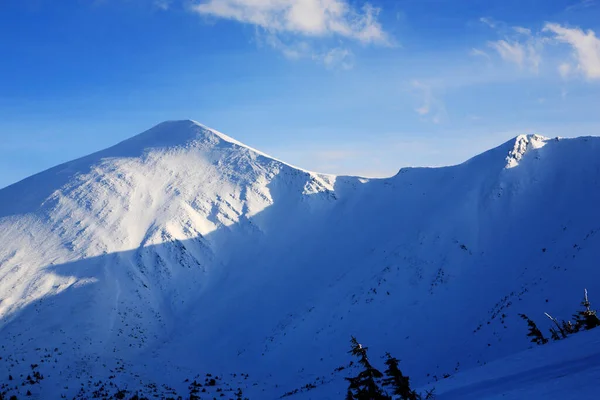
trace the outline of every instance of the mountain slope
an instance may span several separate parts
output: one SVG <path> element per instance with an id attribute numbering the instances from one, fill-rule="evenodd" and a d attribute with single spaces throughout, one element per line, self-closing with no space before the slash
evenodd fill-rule
<path id="1" fill-rule="evenodd" d="M 104 151 L 48 170 L 0 191 L 0 335 L 3 359 L 25 359 L 6 366 L 7 372 L 40 360 L 42 349 L 58 349 L 62 356 L 46 372 L 41 391 L 72 393 L 62 383 L 106 374 L 104 365 L 128 365 L 131 375 L 180 387 L 183 379 L 201 372 L 249 372 L 257 386 L 244 382 L 253 398 L 275 398 L 306 383 L 327 381 L 328 393 L 317 398 L 340 398 L 345 384 L 337 368 L 348 363 L 347 344 L 351 334 L 368 344 L 374 357 L 389 351 L 400 358 L 414 381 L 423 384 L 446 373 L 471 368 L 528 347 L 526 329 L 516 314 L 549 311 L 568 319 L 583 287 L 600 294 L 595 261 L 599 257 L 600 138 L 554 140 L 535 135 L 521 136 L 457 166 L 442 168 L 408 168 L 385 180 L 315 174 L 285 164 L 190 120 L 165 123 Z M 130 387 L 137 380 L 123 378 Z M 311 391 L 298 394 L 311 399 Z"/>
<path id="2" fill-rule="evenodd" d="M 597 395 L 597 378 L 600 373 L 600 354 L 597 350 L 600 339 L 600 331 L 581 332 L 560 342 L 524 351 L 496 361 L 479 368 L 459 374 L 451 378 L 437 383 L 435 387 L 437 400 L 503 399 L 520 399 L 535 398 L 557 400 L 566 398 L 581 399 L 594 399 Z"/>

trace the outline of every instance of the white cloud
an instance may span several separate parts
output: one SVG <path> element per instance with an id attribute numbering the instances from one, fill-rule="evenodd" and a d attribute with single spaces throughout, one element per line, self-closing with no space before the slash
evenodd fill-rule
<path id="1" fill-rule="evenodd" d="M 597 3 L 596 2 L 595 0 L 581 0 L 579 2 L 569 6 L 564 10 L 567 11 L 574 11 L 588 8 L 593 6 Z"/>
<path id="2" fill-rule="evenodd" d="M 560 75 L 564 78 L 566 78 L 571 74 L 572 70 L 572 65 L 568 63 L 561 63 L 558 68 Z"/>
<path id="3" fill-rule="evenodd" d="M 600 40 L 591 29 L 586 32 L 578 28 L 567 28 L 555 23 L 547 23 L 543 30 L 554 34 L 554 39 L 559 42 L 565 43 L 571 46 L 573 50 L 573 57 L 577 64 L 576 69 L 583 74 L 589 79 L 600 79 Z M 571 73 L 571 67 L 567 70 L 565 62 L 559 67 L 559 71 L 563 77 L 565 72 Z"/>
<path id="4" fill-rule="evenodd" d="M 237 21 L 259 27 L 273 34 L 295 34 L 310 37 L 320 37 L 335 36 L 355 40 L 362 43 L 368 43 L 389 44 L 389 39 L 378 20 L 379 9 L 374 7 L 367 3 L 360 9 L 355 8 L 346 0 L 202 0 L 190 7 L 193 11 L 203 15 Z"/>
<path id="5" fill-rule="evenodd" d="M 441 123 L 446 117 L 446 109 L 444 104 L 438 97 L 434 96 L 432 85 L 416 80 L 412 80 L 411 86 L 418 91 L 421 102 L 421 105 L 414 110 L 423 118 L 437 124 Z"/>
<path id="6" fill-rule="evenodd" d="M 484 17 L 482 17 L 478 20 L 481 22 L 487 25 L 491 28 L 494 29 L 496 26 L 496 22 L 490 18 Z"/>
<path id="7" fill-rule="evenodd" d="M 573 49 L 572 61 L 565 60 L 556 65 L 559 75 L 565 78 L 578 73 L 589 79 L 600 79 L 600 40 L 592 30 L 583 31 L 579 28 L 569 28 L 556 23 L 547 23 L 541 31 L 533 33 L 531 29 L 518 26 L 514 26 L 509 29 L 505 28 L 505 24 L 488 18 L 480 18 L 480 22 L 484 23 L 504 37 L 502 39 L 488 42 L 488 47 L 492 48 L 503 60 L 517 65 L 521 68 L 527 68 L 537 73 L 542 60 L 542 51 L 548 43 L 563 43 L 568 45 Z M 586 8 L 594 5 L 594 1 L 583 1 L 572 7 Z M 469 54 L 484 57 L 486 53 L 474 47 Z"/>
<path id="8" fill-rule="evenodd" d="M 420 115 L 424 116 L 430 113 L 432 96 L 431 94 L 431 90 L 430 86 L 424 84 L 417 80 L 412 80 L 412 86 L 420 91 L 422 96 L 422 105 L 414 110 Z"/>
<path id="9" fill-rule="evenodd" d="M 488 46 L 496 50 L 502 58 L 506 61 L 512 62 L 517 64 L 522 67 L 525 59 L 525 49 L 520 43 L 516 42 L 511 43 L 505 40 L 499 40 L 492 42 L 488 42 Z"/>
<path id="10" fill-rule="evenodd" d="M 535 40 L 527 44 L 527 62 L 531 70 L 536 73 L 539 71 L 539 67 L 542 61 L 541 51 L 542 43 L 541 41 L 535 41 Z"/>
<path id="11" fill-rule="evenodd" d="M 170 8 L 172 1 L 173 0 L 154 0 L 154 2 L 153 3 L 156 8 L 163 10 L 167 10 Z"/>
<path id="12" fill-rule="evenodd" d="M 341 68 L 347 70 L 353 68 L 353 54 L 350 50 L 342 48 L 335 48 L 328 51 L 328 52 L 316 58 L 321 60 L 326 67 L 331 69 L 336 68 Z"/>
<path id="13" fill-rule="evenodd" d="M 490 60 L 490 56 L 484 51 L 477 48 L 472 48 L 470 52 L 469 53 L 470 55 L 475 56 L 483 57 L 489 60 Z"/>
<path id="14" fill-rule="evenodd" d="M 339 69 L 348 70 L 353 68 L 354 64 L 354 55 L 351 50 L 341 47 L 337 47 L 326 50 L 319 51 L 315 50 L 311 44 L 303 40 L 299 40 L 288 42 L 282 41 L 277 35 L 271 34 L 263 34 L 258 31 L 256 35 L 258 46 L 268 46 L 282 53 L 287 58 L 291 60 L 310 59 L 322 64 L 329 69 Z"/>
<path id="15" fill-rule="evenodd" d="M 508 35 L 503 39 L 495 41 L 489 41 L 488 46 L 496 51 L 503 60 L 516 64 L 521 68 L 527 67 L 532 71 L 537 73 L 541 62 L 541 55 L 540 51 L 543 43 L 543 41 L 533 35 L 530 29 L 518 26 L 512 27 L 512 35 Z"/>
<path id="16" fill-rule="evenodd" d="M 287 43 L 283 41 L 276 35 L 268 33 L 263 35 L 262 33 L 257 31 L 256 35 L 257 43 L 261 46 L 266 45 L 282 53 L 287 59 L 295 60 L 314 57 L 313 50 L 309 43 L 305 41 L 299 40 Z"/>
<path id="17" fill-rule="evenodd" d="M 422 116 L 427 115 L 430 111 L 430 106 L 428 102 L 424 102 L 426 103 L 422 106 L 414 110 L 418 113 L 418 114 Z"/>
<path id="18" fill-rule="evenodd" d="M 531 31 L 530 29 L 518 26 L 514 26 L 513 29 L 516 32 L 522 35 L 530 36 L 532 32 Z"/>

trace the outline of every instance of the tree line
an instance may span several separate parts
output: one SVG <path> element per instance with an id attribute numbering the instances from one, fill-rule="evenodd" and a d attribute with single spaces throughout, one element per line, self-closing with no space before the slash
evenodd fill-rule
<path id="1" fill-rule="evenodd" d="M 345 378 L 349 383 L 346 396 L 346 400 L 390 400 L 394 399 L 407 400 L 420 400 L 433 398 L 433 392 L 428 392 L 423 395 L 418 393 L 410 387 L 410 378 L 402 373 L 399 367 L 399 359 L 392 357 L 390 353 L 386 353 L 386 359 L 385 364 L 387 368 L 383 373 L 373 366 L 369 360 L 367 353 L 368 348 L 361 345 L 356 338 L 352 335 L 350 354 L 358 358 L 359 363 L 363 369 L 359 372 L 357 376 Z"/>
<path id="2" fill-rule="evenodd" d="M 597 311 L 592 309 L 588 296 L 587 289 L 584 289 L 584 297 L 581 303 L 583 309 L 576 312 L 572 317 L 574 321 L 559 320 L 547 313 L 543 313 L 552 321 L 552 325 L 549 329 L 550 338 L 555 341 L 560 340 L 583 330 L 589 330 L 600 326 L 600 320 L 597 315 Z M 531 338 L 531 342 L 541 345 L 548 343 L 549 341 L 538 327 L 536 323 L 525 314 L 519 314 L 520 317 L 527 322 L 529 330 L 527 336 Z"/>

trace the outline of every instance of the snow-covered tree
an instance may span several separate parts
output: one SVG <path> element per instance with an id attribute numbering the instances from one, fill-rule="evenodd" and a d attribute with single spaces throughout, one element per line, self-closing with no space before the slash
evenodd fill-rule
<path id="1" fill-rule="evenodd" d="M 544 314 L 554 323 L 557 328 L 558 329 L 550 328 L 551 336 L 553 340 L 558 340 L 563 339 L 567 337 L 567 333 L 556 318 L 553 317 L 549 314 L 545 312 Z"/>
<path id="2" fill-rule="evenodd" d="M 577 312 L 574 316 L 575 320 L 575 331 L 592 329 L 596 327 L 600 326 L 600 320 L 597 315 L 596 311 L 591 309 L 591 304 L 588 297 L 587 289 L 584 289 L 584 298 L 581 304 L 585 309 L 585 310 Z"/>

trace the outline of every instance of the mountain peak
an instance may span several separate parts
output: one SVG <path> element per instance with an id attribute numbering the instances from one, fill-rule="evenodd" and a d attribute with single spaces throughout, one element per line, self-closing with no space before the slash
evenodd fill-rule
<path id="1" fill-rule="evenodd" d="M 183 120 L 173 120 L 161 122 L 148 130 L 141 133 L 114 146 L 113 149 L 119 149 L 119 153 L 123 152 L 144 150 L 155 148 L 186 147 L 193 144 L 201 144 L 208 145 L 212 147 L 231 146 L 235 146 L 267 158 L 272 159 L 287 165 L 290 165 L 261 151 L 247 145 L 223 133 L 191 119 L 185 119 Z M 295 167 L 297 170 L 302 168 Z"/>
<path id="2" fill-rule="evenodd" d="M 536 134 L 524 134 L 518 136 L 510 142 L 514 144 L 506 157 L 506 164 L 505 168 L 512 168 L 518 165 L 522 158 L 529 150 L 538 149 L 544 146 L 550 139 L 546 137 Z"/>
<path id="3" fill-rule="evenodd" d="M 141 145 L 146 148 L 169 147 L 174 147 L 183 146 L 191 142 L 211 143 L 216 144 L 221 141 L 233 144 L 259 152 L 230 137 L 193 120 L 187 119 L 185 120 L 175 120 L 162 122 L 151 128 L 137 135 L 118 144 L 113 147 L 121 147 L 129 145 L 136 146 Z"/>

